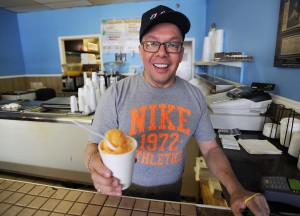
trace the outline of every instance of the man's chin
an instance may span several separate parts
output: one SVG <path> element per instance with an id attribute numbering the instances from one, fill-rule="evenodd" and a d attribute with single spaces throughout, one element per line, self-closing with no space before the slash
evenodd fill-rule
<path id="1" fill-rule="evenodd" d="M 175 82 L 175 78 L 171 77 L 167 79 L 152 79 L 152 82 L 158 87 L 162 88 L 169 87 Z"/>

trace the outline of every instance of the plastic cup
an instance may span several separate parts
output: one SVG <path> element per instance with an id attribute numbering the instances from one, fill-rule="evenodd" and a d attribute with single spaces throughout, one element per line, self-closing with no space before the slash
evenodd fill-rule
<path id="1" fill-rule="evenodd" d="M 76 96 L 71 96 L 70 98 L 70 102 L 71 112 L 73 113 L 78 111 L 78 106 Z"/>
<path id="2" fill-rule="evenodd" d="M 300 153 L 300 132 L 296 132 L 292 134 L 291 140 L 288 150 L 288 154 L 294 157 L 298 158 Z"/>
<path id="3" fill-rule="evenodd" d="M 280 136 L 280 125 L 272 123 L 265 123 L 263 130 L 263 135 L 270 138 L 274 139 L 278 139 Z"/>
<path id="4" fill-rule="evenodd" d="M 295 118 L 294 119 L 294 123 L 292 118 L 282 118 L 280 122 L 281 126 L 280 127 L 280 144 L 285 146 L 288 147 L 289 147 L 291 137 L 292 133 L 300 131 L 300 120 Z M 292 121 L 293 123 L 293 129 L 292 126 Z"/>
<path id="5" fill-rule="evenodd" d="M 121 154 L 112 154 L 102 151 L 101 146 L 103 141 L 102 140 L 98 146 L 98 147 L 100 154 L 100 155 L 105 166 L 107 166 L 112 172 L 113 176 L 119 180 L 123 190 L 127 189 L 131 184 L 132 180 L 133 169 L 135 161 L 137 144 L 137 141 L 133 138 L 129 136 L 125 136 L 130 140 L 130 144 L 134 147 L 131 151 Z"/>
<path id="6" fill-rule="evenodd" d="M 297 166 L 297 167 L 300 172 L 300 154 L 299 156 Z"/>

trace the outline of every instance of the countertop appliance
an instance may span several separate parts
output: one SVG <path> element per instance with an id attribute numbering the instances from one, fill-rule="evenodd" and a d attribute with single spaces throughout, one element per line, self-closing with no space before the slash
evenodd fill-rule
<path id="1" fill-rule="evenodd" d="M 65 92 L 74 92 L 78 91 L 78 88 L 82 87 L 84 84 L 84 78 L 83 78 L 82 74 L 78 76 L 67 76 L 63 75 L 62 78 L 63 89 L 61 89 Z"/>
<path id="2" fill-rule="evenodd" d="M 244 86 L 230 90 L 229 91 L 216 94 L 207 95 L 206 100 L 211 112 L 210 113 L 211 118 L 214 128 L 224 128 L 229 129 L 234 128 L 238 128 L 242 130 L 247 130 L 262 131 L 264 118 L 262 114 L 266 112 L 268 107 L 272 103 L 272 98 L 270 94 L 263 90 L 273 90 L 275 85 L 273 84 L 256 83 L 252 83 L 251 89 Z"/>
<path id="3" fill-rule="evenodd" d="M 42 103 L 41 106 L 45 108 L 58 109 L 70 109 L 70 97 L 57 97 L 50 99 Z"/>
<path id="4" fill-rule="evenodd" d="M 15 90 L 17 91 L 13 91 L 2 93 L 1 95 L 2 99 L 7 100 L 34 100 L 36 98 L 35 91 L 31 90 Z"/>
<path id="5" fill-rule="evenodd" d="M 272 98 L 270 94 L 264 91 L 265 90 L 262 83 L 252 83 L 251 89 L 245 86 L 236 88 L 223 93 L 213 94 L 206 97 L 207 102 L 209 107 L 211 108 L 214 113 L 220 113 L 248 115 L 259 115 L 265 113 L 268 107 L 268 105 L 272 102 Z M 274 84 L 265 84 L 268 85 L 272 85 L 272 89 L 265 89 L 267 90 L 273 90 L 275 86 Z"/>
<path id="6" fill-rule="evenodd" d="M 108 62 L 104 63 L 104 73 L 105 85 L 107 89 L 113 82 L 116 82 L 120 80 L 121 78 L 120 74 L 121 74 L 123 70 L 124 62 L 120 61 L 111 61 L 113 62 Z"/>
<path id="7" fill-rule="evenodd" d="M 28 114 L 41 115 L 55 115 L 53 116 L 62 115 L 68 115 L 66 114 L 70 113 L 70 98 L 68 97 L 56 97 L 49 100 L 42 102 L 39 106 L 32 109 L 27 110 L 24 112 Z"/>

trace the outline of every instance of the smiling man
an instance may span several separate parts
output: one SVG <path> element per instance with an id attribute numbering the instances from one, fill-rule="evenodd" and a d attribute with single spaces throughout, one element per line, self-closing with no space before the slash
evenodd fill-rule
<path id="1" fill-rule="evenodd" d="M 168 23 L 162 23 L 156 25 L 148 32 L 143 36 L 143 40 L 139 46 L 139 50 L 141 55 L 141 59 L 144 64 L 144 76 L 147 82 L 151 84 L 154 87 L 163 88 L 167 88 L 171 86 L 175 83 L 176 79 L 176 71 L 182 59 L 184 51 L 182 34 L 176 25 Z"/>
<path id="2" fill-rule="evenodd" d="M 142 17 L 139 48 L 141 59 L 144 65 L 144 72 L 119 81 L 106 90 L 99 103 L 94 117 L 93 128 L 103 134 L 110 129 L 117 128 L 136 139 L 138 144 L 137 153 L 137 161 L 134 166 L 132 185 L 122 192 L 119 180 L 113 177 L 113 173 L 103 164 L 97 150 L 97 146 L 100 141 L 98 137 L 91 135 L 84 156 L 85 164 L 90 171 L 95 188 L 101 193 L 118 196 L 124 195 L 164 200 L 180 200 L 181 183 L 186 153 L 186 144 L 192 136 L 196 138 L 199 147 L 211 171 L 227 189 L 231 197 L 231 207 L 235 215 L 241 215 L 241 209 L 250 208 L 255 215 L 269 215 L 268 205 L 263 195 L 245 190 L 236 178 L 225 155 L 215 139 L 216 135 L 211 123 L 206 102 L 200 90 L 176 75 L 176 71 L 183 57 L 184 50 L 183 43 L 186 34 L 190 28 L 190 20 L 183 14 L 161 5 L 144 13 Z"/>

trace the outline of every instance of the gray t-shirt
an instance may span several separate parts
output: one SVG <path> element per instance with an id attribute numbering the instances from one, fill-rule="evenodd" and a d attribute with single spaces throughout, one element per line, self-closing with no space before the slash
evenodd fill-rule
<path id="1" fill-rule="evenodd" d="M 107 89 L 102 96 L 96 110 L 93 122 L 93 128 L 105 134 L 108 129 L 115 128 L 119 128 L 126 134 L 135 138 L 138 142 L 137 155 L 137 163 L 135 163 L 133 178 L 133 183 L 148 187 L 174 184 L 176 182 L 180 182 L 184 166 L 185 158 L 186 144 L 193 135 L 197 140 L 207 141 L 215 138 L 215 133 L 210 120 L 206 103 L 199 89 L 177 76 L 176 81 L 172 87 L 165 89 L 154 88 L 147 83 L 141 73 L 121 80 Z M 91 135 L 89 140 L 95 143 L 99 143 L 100 139 L 98 137 Z"/>

